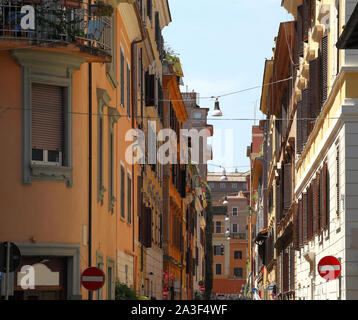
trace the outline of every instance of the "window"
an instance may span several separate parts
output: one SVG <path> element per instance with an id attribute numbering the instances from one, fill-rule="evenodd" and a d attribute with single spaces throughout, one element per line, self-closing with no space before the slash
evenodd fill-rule
<path id="1" fill-rule="evenodd" d="M 115 262 L 112 258 L 108 257 L 107 258 L 107 272 L 105 282 L 106 282 L 107 290 L 107 300 L 114 300 L 115 298 L 115 276 L 114 272 L 115 268 Z"/>
<path id="2" fill-rule="evenodd" d="M 232 189 L 237 189 L 238 188 L 238 184 L 236 183 L 232 183 L 231 187 L 232 185 Z"/>
<path id="3" fill-rule="evenodd" d="M 103 191 L 104 186 L 103 177 L 103 116 L 99 115 L 98 118 L 98 189 L 98 201 L 101 201 L 102 205 L 103 203 L 103 195 L 104 189 Z"/>
<path id="4" fill-rule="evenodd" d="M 212 190 L 215 186 L 215 183 L 209 183 L 210 190 L 211 188 Z"/>
<path id="5" fill-rule="evenodd" d="M 147 0 L 147 14 L 149 18 L 151 23 L 152 23 L 153 17 L 153 5 L 152 0 Z"/>
<path id="6" fill-rule="evenodd" d="M 124 54 L 122 48 L 120 51 L 120 81 L 121 91 L 121 95 L 120 99 L 122 107 L 124 107 L 124 72 L 125 74 L 124 65 Z"/>
<path id="7" fill-rule="evenodd" d="M 127 62 L 127 116 L 130 117 L 131 115 L 131 82 L 131 78 L 130 80 L 131 74 L 129 65 Z"/>
<path id="8" fill-rule="evenodd" d="M 226 188 L 226 184 L 224 183 L 220 183 L 220 187 L 221 189 L 225 189 Z"/>
<path id="9" fill-rule="evenodd" d="M 237 216 L 238 214 L 238 208 L 237 207 L 233 207 L 232 210 L 232 216 Z"/>
<path id="10" fill-rule="evenodd" d="M 65 182 L 67 187 L 72 187 L 73 178 L 72 157 L 72 152 L 76 152 L 72 147 L 72 76 L 75 71 L 79 70 L 83 62 L 83 58 L 78 56 L 70 55 L 65 56 L 61 53 L 53 52 L 35 51 L 30 54 L 25 50 L 12 51 L 12 55 L 19 65 L 22 66 L 22 97 L 23 105 L 28 107 L 22 109 L 22 183 L 30 186 L 33 180 L 40 181 L 44 181 Z M 33 147 L 32 142 L 32 121 L 37 121 L 31 117 L 36 113 L 39 115 L 42 113 L 43 117 L 48 116 L 53 120 L 55 115 L 62 117 L 62 122 L 57 120 L 57 126 L 49 126 L 51 131 L 59 133 L 63 130 L 62 141 L 56 141 L 62 145 L 62 154 L 60 157 L 59 150 L 49 148 Z M 56 96 L 62 98 L 62 110 L 60 113 L 58 108 L 51 110 L 55 112 L 41 112 L 40 109 L 44 110 L 44 105 L 32 108 L 33 100 L 35 98 L 32 94 L 34 89 L 32 87 L 37 84 L 45 85 L 57 92 Z M 34 163 L 32 156 L 32 149 L 38 149 L 34 151 L 34 160 L 37 159 L 47 160 L 47 163 Z M 41 99 L 48 105 L 49 99 Z M 51 150 L 56 152 L 46 152 L 38 150 Z M 44 94 L 49 95 L 48 91 L 44 91 L 40 89 Z M 51 144 L 55 143 L 54 140 L 50 140 Z M 35 112 L 36 108 L 39 112 Z M 53 97 L 48 98 L 53 100 Z"/>
<path id="11" fill-rule="evenodd" d="M 234 251 L 234 259 L 242 259 L 242 251 Z"/>
<path id="12" fill-rule="evenodd" d="M 108 176 L 109 182 L 108 181 L 109 189 L 109 209 L 113 214 L 114 200 L 114 136 L 113 132 L 109 132 L 109 148 L 108 152 L 109 162 Z"/>
<path id="13" fill-rule="evenodd" d="M 221 222 L 220 221 L 216 221 L 216 231 L 214 232 L 218 233 L 221 233 Z"/>
<path id="14" fill-rule="evenodd" d="M 232 226 L 232 231 L 233 233 L 237 233 L 238 231 L 238 224 L 234 223 Z"/>
<path id="15" fill-rule="evenodd" d="M 131 221 L 131 178 L 128 172 L 127 179 L 127 221 L 130 225 Z"/>
<path id="16" fill-rule="evenodd" d="M 123 165 L 121 165 L 121 191 L 120 189 L 121 195 L 120 208 L 120 212 L 121 218 L 125 219 L 125 170 Z"/>
<path id="17" fill-rule="evenodd" d="M 107 269 L 107 279 L 108 277 L 107 286 L 107 300 L 111 300 L 112 298 L 112 269 L 113 268 L 109 267 Z"/>
<path id="18" fill-rule="evenodd" d="M 193 118 L 196 119 L 201 119 L 201 113 L 197 112 L 196 111 L 193 115 Z"/>
<path id="19" fill-rule="evenodd" d="M 239 268 L 234 268 L 234 275 L 235 277 L 239 277 L 242 278 L 243 276 L 243 268 L 237 267 Z"/>
<path id="20" fill-rule="evenodd" d="M 103 256 L 99 253 L 97 251 L 96 256 L 96 264 L 97 268 L 103 271 L 104 269 Z M 102 300 L 103 298 L 103 287 L 96 291 L 96 296 L 97 300 Z"/>
<path id="21" fill-rule="evenodd" d="M 61 166 L 64 155 L 65 130 L 64 115 L 65 105 L 64 107 L 65 90 L 63 87 L 38 83 L 32 83 L 31 90 L 32 103 L 31 118 L 32 159 L 32 163 Z"/>
<path id="22" fill-rule="evenodd" d="M 224 255 L 223 246 L 221 245 L 214 245 L 214 255 Z"/>
<path id="23" fill-rule="evenodd" d="M 215 267 L 215 271 L 216 275 L 221 275 L 222 271 L 222 265 L 220 264 L 216 264 Z"/>

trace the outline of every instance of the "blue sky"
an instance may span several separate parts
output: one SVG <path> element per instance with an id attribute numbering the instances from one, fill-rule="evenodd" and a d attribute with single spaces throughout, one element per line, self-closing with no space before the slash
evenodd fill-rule
<path id="1" fill-rule="evenodd" d="M 282 0 L 169 0 L 172 22 L 162 32 L 167 45 L 179 54 L 184 73 L 184 87 L 180 87 L 182 91 L 193 90 L 199 93 L 202 98 L 200 102 L 200 107 L 210 107 L 209 118 L 214 119 L 211 115 L 215 100 L 206 98 L 257 86 L 262 84 L 264 62 L 266 58 L 271 58 L 274 44 L 274 38 L 277 34 L 280 22 L 292 20 L 291 16 L 280 6 Z M 238 121 L 210 120 L 209 123 L 214 125 L 214 136 L 210 142 L 213 146 L 213 159 L 210 163 L 227 167 L 227 171 L 234 171 L 233 166 L 239 166 L 238 171 L 247 171 L 249 162 L 246 156 L 246 148 L 251 142 L 251 126 L 255 124 L 253 120 Z M 260 120 L 263 116 L 258 109 L 261 95 L 261 89 L 255 89 L 246 92 L 220 98 L 220 107 L 223 113 L 222 119 L 242 118 L 254 119 L 256 106 L 256 118 Z M 209 166 L 209 171 L 217 171 L 222 169 L 214 166 Z"/>

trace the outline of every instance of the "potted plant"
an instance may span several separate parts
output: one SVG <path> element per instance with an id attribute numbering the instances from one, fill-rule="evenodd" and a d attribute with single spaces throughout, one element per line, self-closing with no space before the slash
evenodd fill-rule
<path id="1" fill-rule="evenodd" d="M 102 1 L 97 1 L 96 3 L 91 6 L 91 13 L 97 16 L 106 16 L 111 17 L 114 11 L 113 6 Z"/>

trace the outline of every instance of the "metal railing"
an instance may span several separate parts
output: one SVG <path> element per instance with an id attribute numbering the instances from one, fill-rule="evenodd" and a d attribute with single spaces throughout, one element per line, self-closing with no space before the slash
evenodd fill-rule
<path id="1" fill-rule="evenodd" d="M 247 237 L 246 233 L 231 233 L 230 236 L 233 239 L 241 239 L 246 240 L 247 238 Z"/>
<path id="2" fill-rule="evenodd" d="M 7 38 L 23 40 L 24 39 L 35 42 L 45 41 L 54 42 L 60 42 L 80 44 L 86 47 L 106 52 L 109 56 L 111 52 L 111 17 L 100 14 L 98 10 L 98 6 L 85 2 L 73 0 L 0 0 L 0 38 Z"/>

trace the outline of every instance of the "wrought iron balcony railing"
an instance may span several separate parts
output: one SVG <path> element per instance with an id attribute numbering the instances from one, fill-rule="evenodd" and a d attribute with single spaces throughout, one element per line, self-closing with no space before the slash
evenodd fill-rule
<path id="1" fill-rule="evenodd" d="M 95 55 L 110 56 L 111 50 L 111 15 L 113 10 L 110 6 L 103 3 L 93 4 L 77 0 L 0 0 L 0 39 L 27 40 L 30 45 L 38 45 L 42 42 L 49 42 L 49 46 L 53 46 L 59 43 L 75 44 L 79 46 L 83 52 Z"/>

